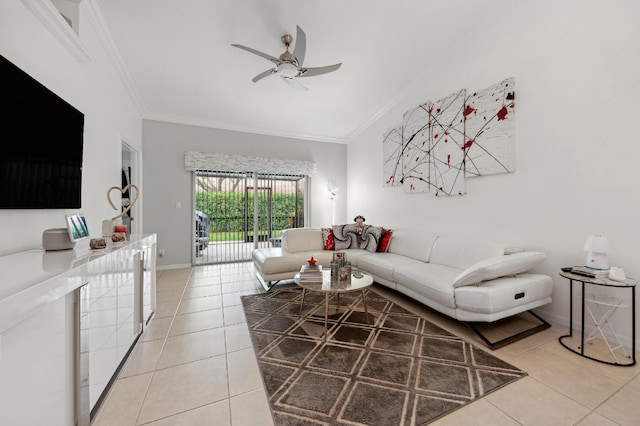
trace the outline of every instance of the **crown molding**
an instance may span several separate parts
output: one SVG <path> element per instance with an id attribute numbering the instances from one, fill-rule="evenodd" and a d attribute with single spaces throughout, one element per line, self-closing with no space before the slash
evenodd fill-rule
<path id="1" fill-rule="evenodd" d="M 134 84 L 132 79 L 107 26 L 96 0 L 82 0 L 82 5 L 86 7 L 87 16 L 99 40 L 107 54 L 108 59 L 115 70 L 125 89 L 136 107 L 144 118 L 148 111 Z"/>
<path id="2" fill-rule="evenodd" d="M 203 127 L 232 131 L 288 138 L 331 143 L 343 144 L 347 143 L 346 138 L 326 135 L 321 135 L 281 131 L 271 129 L 234 125 L 226 123 L 208 120 L 200 120 L 187 117 L 175 116 L 151 113 L 148 113 L 143 117 L 148 120 Z"/>
<path id="3" fill-rule="evenodd" d="M 79 63 L 85 63 L 93 61 L 93 58 L 81 41 L 79 37 L 51 2 L 50 0 L 20 0 L 61 43 L 72 55 Z"/>

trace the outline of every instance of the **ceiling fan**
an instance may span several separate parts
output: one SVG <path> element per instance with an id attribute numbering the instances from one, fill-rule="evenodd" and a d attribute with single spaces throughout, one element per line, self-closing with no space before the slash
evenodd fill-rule
<path id="1" fill-rule="evenodd" d="M 329 66 L 309 68 L 303 66 L 306 48 L 306 33 L 297 25 L 297 33 L 295 47 L 293 53 L 289 52 L 289 47 L 293 41 L 293 37 L 287 33 L 280 38 L 287 49 L 277 58 L 249 47 L 237 44 L 232 44 L 231 46 L 244 50 L 264 58 L 272 62 L 276 66 L 259 74 L 252 79 L 254 83 L 266 77 L 276 74 L 280 76 L 283 80 L 293 87 L 300 90 L 309 90 L 296 79 L 302 77 L 309 77 L 329 73 L 337 70 L 341 65 L 341 63 Z"/>

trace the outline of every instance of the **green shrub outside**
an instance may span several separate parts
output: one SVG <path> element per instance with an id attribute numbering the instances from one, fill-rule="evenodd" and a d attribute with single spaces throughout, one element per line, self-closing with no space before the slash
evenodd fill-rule
<path id="1" fill-rule="evenodd" d="M 196 196 L 196 209 L 201 211 L 208 215 L 211 219 L 210 233 L 233 232 L 243 233 L 248 225 L 249 231 L 253 231 L 253 222 L 247 223 L 247 216 L 253 218 L 254 194 L 248 194 L 246 206 L 244 193 L 212 192 L 197 191 Z M 303 213 L 303 195 L 298 196 L 298 205 L 296 205 L 296 194 L 272 194 L 271 214 L 272 230 L 279 230 L 303 226 L 304 222 Z M 269 222 L 269 198 L 258 194 L 258 207 L 259 213 L 258 224 L 259 230 L 267 230 Z"/>

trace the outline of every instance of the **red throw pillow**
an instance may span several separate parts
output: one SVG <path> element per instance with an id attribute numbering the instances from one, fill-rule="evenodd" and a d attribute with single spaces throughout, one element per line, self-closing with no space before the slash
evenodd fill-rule
<path id="1" fill-rule="evenodd" d="M 323 244 L 324 250 L 334 250 L 335 248 L 335 244 L 333 232 L 332 228 L 322 228 L 322 232 Z"/>
<path id="2" fill-rule="evenodd" d="M 377 252 L 387 252 L 390 240 L 392 236 L 392 230 L 387 230 L 389 229 L 382 228 L 380 241 L 378 247 Z"/>

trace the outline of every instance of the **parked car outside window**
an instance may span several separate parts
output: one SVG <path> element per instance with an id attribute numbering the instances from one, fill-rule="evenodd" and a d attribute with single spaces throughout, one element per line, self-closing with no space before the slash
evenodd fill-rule
<path id="1" fill-rule="evenodd" d="M 207 248 L 209 244 L 209 240 L 210 220 L 209 216 L 202 211 L 196 210 L 195 215 L 195 238 L 196 256 L 198 257 L 202 255 L 201 252 Z"/>

